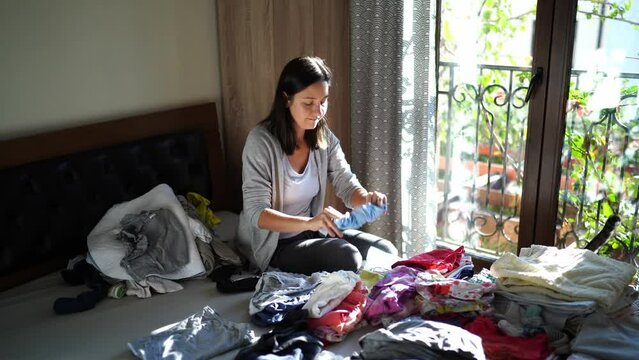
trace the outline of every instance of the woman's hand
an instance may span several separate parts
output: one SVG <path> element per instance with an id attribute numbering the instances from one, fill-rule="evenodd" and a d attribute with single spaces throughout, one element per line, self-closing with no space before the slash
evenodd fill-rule
<path id="1" fill-rule="evenodd" d="M 342 213 L 330 206 L 325 208 L 324 208 L 322 212 L 314 217 L 308 220 L 310 230 L 314 231 L 318 231 L 323 228 L 327 230 L 329 236 L 334 237 L 343 237 L 342 233 L 337 227 L 333 221 L 344 216 Z"/>
<path id="2" fill-rule="evenodd" d="M 385 194 L 377 191 L 373 191 L 369 192 L 363 188 L 359 188 L 359 189 L 353 192 L 351 199 L 351 205 L 353 209 L 364 205 L 368 203 L 372 203 L 378 206 L 385 206 L 387 203 L 387 198 Z"/>
<path id="3" fill-rule="evenodd" d="M 368 192 L 368 193 L 366 197 L 366 202 L 368 203 L 369 202 L 381 207 L 381 206 L 385 206 L 387 202 L 387 198 L 386 195 L 380 192 L 376 191 Z"/>

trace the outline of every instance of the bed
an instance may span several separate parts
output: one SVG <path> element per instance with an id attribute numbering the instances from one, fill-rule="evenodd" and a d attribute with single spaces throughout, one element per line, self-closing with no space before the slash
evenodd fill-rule
<path id="1" fill-rule="evenodd" d="M 105 298 L 91 310 L 65 315 L 56 315 L 51 306 L 58 297 L 75 297 L 84 286 L 70 286 L 61 279 L 60 272 L 71 258 L 87 251 L 87 235 L 108 209 L 114 205 L 142 195 L 158 184 L 168 183 L 175 193 L 197 192 L 211 200 L 213 210 L 223 220 L 218 232 L 223 239 L 233 239 L 237 217 L 228 204 L 224 157 L 222 151 L 214 102 L 184 107 L 124 118 L 0 142 L 0 224 L 3 228 L 0 281 L 0 317 L 2 321 L 0 332 L 0 359 L 131 359 L 135 357 L 127 347 L 128 342 L 148 335 L 154 330 L 182 320 L 210 305 L 226 320 L 249 324 L 248 305 L 252 292 L 221 294 L 210 279 L 187 280 L 180 282 L 184 289 L 173 293 L 157 294 L 144 300 L 130 295 L 121 299 Z M 357 338 L 367 330 L 361 329 L 349 335 L 348 340 L 327 348 L 337 354 L 348 356 L 358 349 Z M 268 330 L 251 325 L 257 336 Z M 236 350 L 217 357 L 223 359 L 233 358 Z"/>
<path id="2" fill-rule="evenodd" d="M 53 308 L 54 300 L 64 297 L 73 298 L 86 289 L 84 285 L 72 286 L 64 282 L 60 273 L 71 258 L 86 253 L 90 233 L 113 206 L 139 197 L 160 184 L 168 184 L 177 195 L 195 191 L 211 200 L 213 210 L 222 221 L 216 230 L 222 240 L 232 243 L 238 217 L 228 199 L 224 159 L 214 103 L 205 103 L 119 119 L 0 142 L 0 225 L 2 229 L 0 261 L 0 359 L 135 359 L 127 344 L 203 311 L 207 306 L 215 310 L 225 321 L 248 324 L 258 337 L 270 329 L 258 327 L 251 322 L 248 309 L 253 292 L 222 293 L 210 278 L 181 280 L 182 290 L 141 299 L 131 295 L 120 299 L 107 297 L 90 310 L 63 315 L 56 314 Z M 609 351 L 631 351 L 623 359 L 636 359 L 639 351 L 634 340 L 639 332 L 638 307 L 632 304 L 636 295 L 634 289 L 627 294 L 605 297 L 627 303 L 621 318 L 625 327 L 618 332 L 622 337 L 599 336 L 600 331 L 617 331 L 614 324 L 591 326 L 594 338 L 581 337 L 581 350 L 605 353 L 599 358 L 610 358 Z M 365 326 L 348 334 L 344 341 L 324 347 L 334 354 L 347 357 L 360 350 L 360 339 L 376 328 Z M 387 268 L 398 259 L 369 252 L 365 268 Z M 218 355 L 215 359 L 234 359 L 237 349 Z M 610 279 L 621 271 L 595 272 Z M 603 268 L 621 267 L 613 259 Z M 630 280 L 617 281 L 620 289 L 626 288 Z M 626 272 L 631 278 L 636 269 L 630 267 Z M 593 261 L 605 261 L 589 252 Z M 609 237 L 611 229 L 604 229 L 603 236 Z M 617 339 L 613 347 L 605 339 Z M 632 311 L 632 316 L 625 316 L 626 311 Z"/>

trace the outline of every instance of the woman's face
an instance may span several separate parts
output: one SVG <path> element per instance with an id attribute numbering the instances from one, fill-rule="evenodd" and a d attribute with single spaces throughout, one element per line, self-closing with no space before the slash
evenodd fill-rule
<path id="1" fill-rule="evenodd" d="M 327 112 L 328 106 L 329 86 L 327 82 L 323 81 L 318 81 L 295 94 L 288 102 L 289 109 L 294 120 L 294 125 L 296 130 L 300 135 L 306 130 L 314 129 Z"/>

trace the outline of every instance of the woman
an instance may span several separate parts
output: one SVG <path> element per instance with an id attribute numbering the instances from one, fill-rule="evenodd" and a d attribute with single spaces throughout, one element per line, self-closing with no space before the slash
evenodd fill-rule
<path id="1" fill-rule="evenodd" d="M 363 188 L 346 161 L 338 139 L 327 127 L 326 116 L 332 74 L 322 59 L 314 57 L 302 57 L 291 60 L 282 70 L 276 90 L 270 115 L 249 132 L 242 155 L 243 205 L 238 228 L 238 249 L 255 266 L 264 271 L 270 266 L 282 271 L 307 274 L 319 271 L 359 270 L 371 245 L 393 254 L 398 252 L 389 241 L 362 232 L 346 235 L 336 227 L 334 220 L 345 215 L 331 207 L 323 207 L 328 178 L 347 207 L 354 208 L 370 202 L 384 207 L 387 200 L 384 194 L 376 191 L 370 192 Z"/>

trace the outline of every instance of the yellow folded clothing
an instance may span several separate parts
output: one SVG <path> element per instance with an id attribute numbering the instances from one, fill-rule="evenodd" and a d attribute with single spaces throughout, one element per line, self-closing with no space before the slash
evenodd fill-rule
<path id="1" fill-rule="evenodd" d="M 222 222 L 213 212 L 209 207 L 211 202 L 203 196 L 195 192 L 188 192 L 187 195 L 187 201 L 194 206 L 199 217 L 204 220 L 207 224 L 211 226 L 215 226 Z"/>

